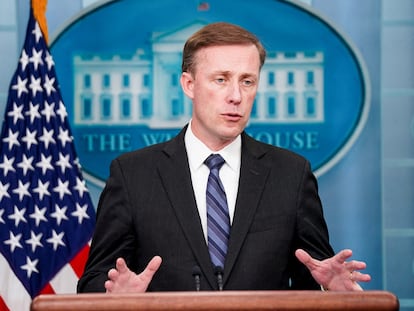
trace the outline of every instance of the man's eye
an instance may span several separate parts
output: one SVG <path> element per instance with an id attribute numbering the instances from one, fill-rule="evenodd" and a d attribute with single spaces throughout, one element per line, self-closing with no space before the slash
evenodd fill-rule
<path id="1" fill-rule="evenodd" d="M 254 84 L 255 83 L 251 80 L 244 80 L 242 81 L 243 85 L 248 86 L 250 86 Z"/>
<path id="2" fill-rule="evenodd" d="M 225 82 L 225 79 L 223 78 L 218 78 L 217 77 L 216 82 L 221 84 Z"/>

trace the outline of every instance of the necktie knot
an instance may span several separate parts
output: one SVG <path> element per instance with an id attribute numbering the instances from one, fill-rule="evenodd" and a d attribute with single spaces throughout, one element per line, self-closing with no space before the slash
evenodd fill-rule
<path id="1" fill-rule="evenodd" d="M 210 154 L 204 162 L 208 167 L 211 170 L 215 169 L 219 170 L 221 168 L 225 161 L 221 156 L 220 154 Z"/>

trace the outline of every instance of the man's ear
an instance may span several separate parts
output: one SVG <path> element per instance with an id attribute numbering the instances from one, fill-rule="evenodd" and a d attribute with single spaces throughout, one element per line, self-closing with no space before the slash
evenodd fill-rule
<path id="1" fill-rule="evenodd" d="M 187 72 L 183 72 L 181 76 L 180 81 L 182 88 L 185 94 L 191 99 L 193 99 L 194 95 L 193 92 L 194 83 L 194 79 L 191 73 Z"/>

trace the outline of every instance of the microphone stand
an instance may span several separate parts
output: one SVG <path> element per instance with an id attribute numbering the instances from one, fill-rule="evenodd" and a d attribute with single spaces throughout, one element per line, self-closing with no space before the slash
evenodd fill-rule
<path id="1" fill-rule="evenodd" d="M 218 290 L 221 291 L 223 290 L 223 268 L 220 266 L 216 266 L 214 270 L 214 272 L 217 278 Z"/>

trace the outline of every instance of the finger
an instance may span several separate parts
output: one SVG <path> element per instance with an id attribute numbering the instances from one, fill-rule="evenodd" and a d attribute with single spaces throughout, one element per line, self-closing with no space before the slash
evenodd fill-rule
<path id="1" fill-rule="evenodd" d="M 129 269 L 124 259 L 122 258 L 118 258 L 116 261 L 116 268 L 119 272 L 120 273 L 124 273 L 129 271 Z"/>
<path id="2" fill-rule="evenodd" d="M 114 268 L 113 268 L 109 270 L 107 276 L 108 274 L 108 279 L 113 280 L 113 281 L 116 280 L 119 276 L 119 272 Z"/>
<path id="3" fill-rule="evenodd" d="M 343 263 L 349 258 L 352 256 L 352 250 L 348 249 L 344 249 L 337 253 L 334 257 L 336 261 L 342 264 Z"/>
<path id="4" fill-rule="evenodd" d="M 295 255 L 300 262 L 301 262 L 310 269 L 316 266 L 315 261 L 305 250 L 301 249 L 297 249 L 295 252 Z"/>
<path id="5" fill-rule="evenodd" d="M 361 274 L 359 278 L 358 277 L 358 282 L 370 282 L 371 280 L 371 276 L 368 274 Z"/>
<path id="6" fill-rule="evenodd" d="M 297 249 L 295 252 L 295 254 L 298 260 L 305 264 L 311 260 L 311 256 L 305 251 L 302 249 Z"/>
<path id="7" fill-rule="evenodd" d="M 359 275 L 357 274 L 360 272 L 353 271 L 351 272 L 349 277 L 351 281 L 347 286 L 347 290 L 356 291 L 363 291 L 362 287 L 358 284 Z"/>
<path id="8" fill-rule="evenodd" d="M 355 282 L 353 282 L 352 288 L 349 290 L 356 291 L 363 291 L 362 287 L 357 283 Z"/>
<path id="9" fill-rule="evenodd" d="M 161 264 L 162 260 L 160 256 L 154 256 L 148 264 L 147 266 L 141 274 L 139 275 L 142 280 L 149 283 L 151 281 L 153 276 L 159 268 Z"/>
<path id="10" fill-rule="evenodd" d="M 371 276 L 368 274 L 361 273 L 357 271 L 352 271 L 350 275 L 350 279 L 355 282 L 369 282 L 371 280 Z"/>
<path id="11" fill-rule="evenodd" d="M 347 267 L 350 271 L 357 270 L 361 270 L 366 269 L 366 263 L 361 261 L 356 261 L 354 260 L 346 263 Z"/>
<path id="12" fill-rule="evenodd" d="M 104 286 L 106 290 L 106 293 L 111 293 L 113 289 L 114 285 L 114 284 L 111 280 L 107 280 L 106 282 L 105 280 Z"/>

